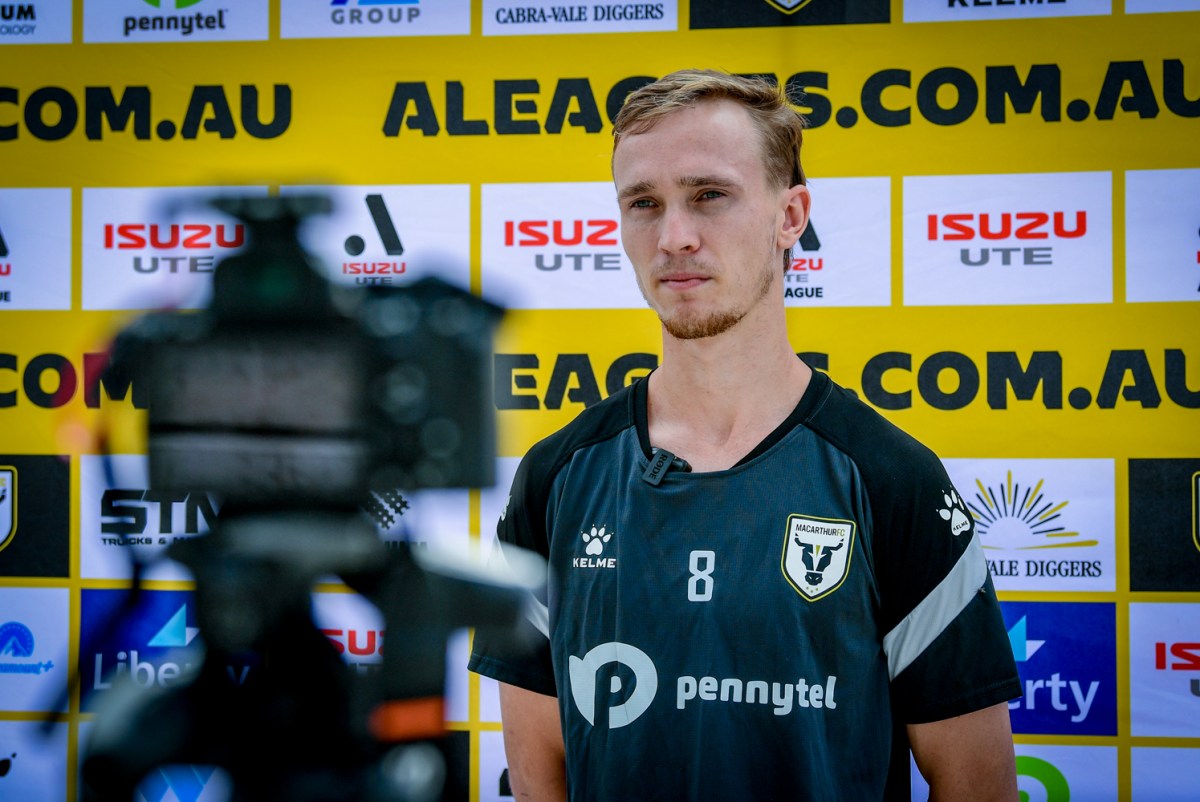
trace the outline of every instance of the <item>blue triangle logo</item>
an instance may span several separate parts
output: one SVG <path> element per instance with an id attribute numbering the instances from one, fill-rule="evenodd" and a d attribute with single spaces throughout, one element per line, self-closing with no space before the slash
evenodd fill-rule
<path id="1" fill-rule="evenodd" d="M 188 646 L 198 633 L 199 629 L 186 626 L 187 605 L 183 604 L 168 621 L 148 642 L 148 646 L 157 647 L 177 648 Z"/>
<path id="2" fill-rule="evenodd" d="M 1020 620 L 1008 630 L 1009 640 L 1016 662 L 1024 662 L 1031 658 L 1044 644 L 1045 640 L 1027 640 L 1027 626 L 1026 617 L 1022 616 Z"/>

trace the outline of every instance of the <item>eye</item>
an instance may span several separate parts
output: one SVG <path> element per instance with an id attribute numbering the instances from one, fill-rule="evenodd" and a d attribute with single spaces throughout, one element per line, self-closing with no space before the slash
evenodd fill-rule
<path id="1" fill-rule="evenodd" d="M 706 190 L 700 194 L 699 198 L 702 200 L 709 200 L 721 198 L 725 196 L 725 193 L 719 190 L 712 189 Z"/>
<path id="2" fill-rule="evenodd" d="M 630 208 L 651 208 L 655 205 L 652 200 L 644 198 L 640 198 L 634 200 L 629 203 Z"/>

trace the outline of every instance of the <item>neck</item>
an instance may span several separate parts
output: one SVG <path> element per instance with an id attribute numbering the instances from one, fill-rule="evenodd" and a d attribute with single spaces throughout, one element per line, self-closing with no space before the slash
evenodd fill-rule
<path id="1" fill-rule="evenodd" d="M 811 369 L 796 357 L 787 338 L 785 317 L 781 308 L 764 315 L 761 306 L 725 333 L 697 340 L 678 340 L 663 331 L 663 365 L 650 377 L 648 419 L 651 444 L 667 449 L 688 460 L 696 471 L 721 470 L 736 464 L 787 418 L 799 401 L 811 378 Z"/>

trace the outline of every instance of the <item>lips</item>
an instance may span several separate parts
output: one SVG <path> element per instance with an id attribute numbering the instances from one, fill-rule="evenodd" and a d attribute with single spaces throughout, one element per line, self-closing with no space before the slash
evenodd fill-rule
<path id="1" fill-rule="evenodd" d="M 699 286 L 710 279 L 706 276 L 690 274 L 686 275 L 671 275 L 665 276 L 659 279 L 661 285 L 674 289 L 685 290 Z"/>

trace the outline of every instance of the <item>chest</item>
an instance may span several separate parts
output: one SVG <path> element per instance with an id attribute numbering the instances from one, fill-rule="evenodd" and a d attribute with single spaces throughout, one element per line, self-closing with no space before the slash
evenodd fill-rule
<path id="1" fill-rule="evenodd" d="M 682 660 L 706 650 L 767 661 L 825 649 L 821 644 L 853 631 L 858 641 L 876 642 L 875 619 L 878 597 L 872 564 L 870 515 L 855 471 L 822 454 L 793 449 L 784 460 L 710 474 L 670 474 L 657 487 L 642 480 L 636 465 L 628 470 L 579 465 L 566 472 L 548 519 L 553 580 L 549 605 L 559 647 L 572 654 L 594 643 L 617 641 L 655 648 L 670 642 Z"/>

